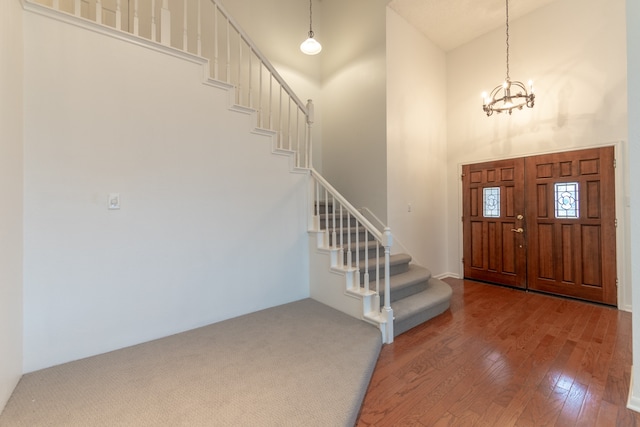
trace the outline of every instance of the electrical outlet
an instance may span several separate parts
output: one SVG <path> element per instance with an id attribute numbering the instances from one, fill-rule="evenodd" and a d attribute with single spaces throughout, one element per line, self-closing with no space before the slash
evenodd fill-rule
<path id="1" fill-rule="evenodd" d="M 120 202 L 119 193 L 110 193 L 108 197 L 108 209 L 111 210 L 115 210 L 120 209 Z"/>

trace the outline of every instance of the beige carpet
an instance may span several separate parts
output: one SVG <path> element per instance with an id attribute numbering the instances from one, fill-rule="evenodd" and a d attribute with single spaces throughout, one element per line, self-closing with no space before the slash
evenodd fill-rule
<path id="1" fill-rule="evenodd" d="M 381 347 L 380 333 L 377 328 L 309 299 L 305 299 L 151 342 L 35 372 L 24 376 L 0 416 L 0 426 L 249 426 L 345 426 L 354 424 Z"/>

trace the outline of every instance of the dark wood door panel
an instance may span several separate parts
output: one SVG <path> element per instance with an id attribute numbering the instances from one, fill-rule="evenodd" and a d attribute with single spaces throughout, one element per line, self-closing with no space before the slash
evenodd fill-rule
<path id="1" fill-rule="evenodd" d="M 464 274 L 467 278 L 562 295 L 614 305 L 617 301 L 615 238 L 615 212 L 614 147 L 606 147 L 497 161 L 463 166 L 463 196 Z M 486 214 L 484 193 L 487 189 L 499 195 L 499 210 Z"/>

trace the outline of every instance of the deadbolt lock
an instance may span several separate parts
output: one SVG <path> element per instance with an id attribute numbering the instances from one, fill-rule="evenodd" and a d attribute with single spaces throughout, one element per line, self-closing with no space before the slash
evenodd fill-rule
<path id="1" fill-rule="evenodd" d="M 519 216 L 518 214 L 516 218 L 519 220 L 522 220 L 524 218 L 523 215 L 519 214 Z"/>

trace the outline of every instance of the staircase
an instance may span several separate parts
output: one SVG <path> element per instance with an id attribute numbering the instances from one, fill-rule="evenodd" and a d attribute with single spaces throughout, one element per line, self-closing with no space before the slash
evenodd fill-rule
<path id="1" fill-rule="evenodd" d="M 117 0 L 112 22 L 108 22 L 101 0 L 90 0 L 92 7 L 84 8 L 79 0 L 64 2 L 54 1 L 52 6 L 45 0 L 24 0 L 25 9 L 65 22 L 202 65 L 204 70 L 204 84 L 228 91 L 231 110 L 251 116 L 255 121 L 254 133 L 271 136 L 273 154 L 290 156 L 292 172 L 309 174 L 309 232 L 316 237 L 309 239 L 310 248 L 309 277 L 311 298 L 379 327 L 385 343 L 392 343 L 394 337 L 444 312 L 449 306 L 451 287 L 434 277 L 428 269 L 413 263 L 410 255 L 391 252 L 393 238 L 389 229 L 378 230 L 313 168 L 312 145 L 313 104 L 302 102 L 224 8 L 218 0 L 198 0 L 195 7 L 187 0 L 176 10 L 171 10 L 171 4 L 165 0 L 150 9 L 138 8 L 138 2 L 133 2 L 133 29 L 124 32 L 120 21 L 129 22 L 120 9 L 125 4 Z M 182 43 L 171 45 L 171 16 L 182 16 Z M 214 29 L 207 38 L 203 29 Z"/>
<path id="2" fill-rule="evenodd" d="M 413 257 L 404 253 L 398 253 L 389 256 L 390 302 L 393 313 L 393 337 L 397 336 L 439 315 L 449 308 L 452 291 L 449 285 L 434 277 L 428 269 L 411 262 Z M 318 248 L 325 251 L 342 244 L 342 267 L 345 272 L 356 270 L 358 283 L 366 285 L 368 279 L 369 289 L 375 288 L 377 266 L 384 265 L 384 249 L 367 230 L 365 226 L 359 225 L 355 217 L 344 212 L 338 215 L 335 223 L 342 224 L 342 231 L 334 222 L 334 207 L 331 202 L 317 201 L 319 216 L 319 232 L 329 236 L 328 246 Z M 349 260 L 349 255 L 357 252 L 367 257 L 367 269 L 359 268 L 354 259 Z M 385 298 L 385 288 L 380 286 L 378 307 L 383 308 L 382 302 Z M 360 259 L 360 264 L 364 263 L 366 259 Z M 385 276 L 382 270 L 380 279 Z"/>

